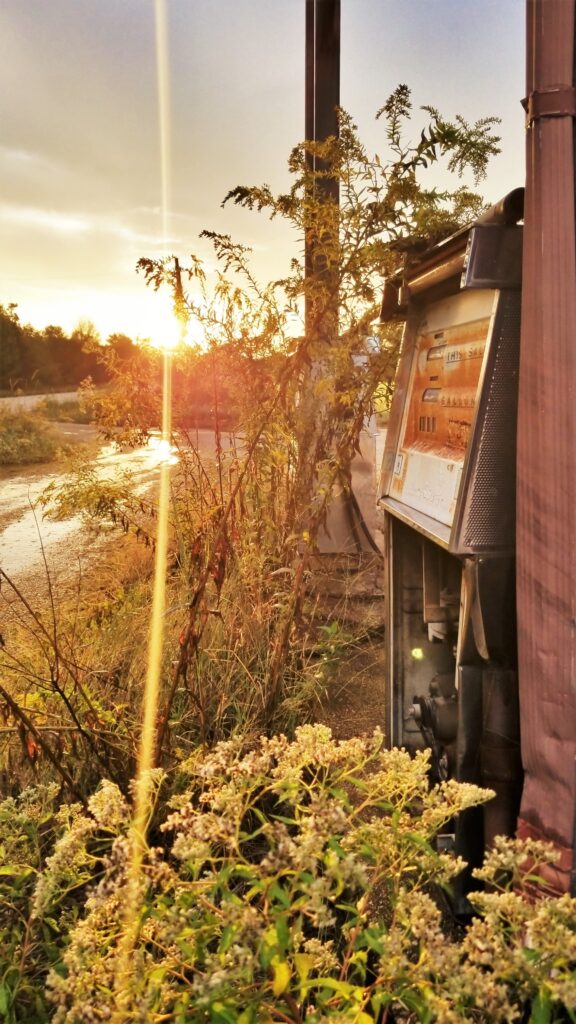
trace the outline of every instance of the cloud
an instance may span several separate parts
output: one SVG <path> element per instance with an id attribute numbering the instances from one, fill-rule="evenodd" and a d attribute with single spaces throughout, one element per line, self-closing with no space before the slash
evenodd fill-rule
<path id="1" fill-rule="evenodd" d="M 0 220 L 6 224 L 59 234 L 76 234 L 89 232 L 101 237 L 116 238 L 123 242 L 157 247 L 165 244 L 160 237 L 160 224 L 157 230 L 141 230 L 125 222 L 106 215 L 100 216 L 78 212 L 63 211 L 40 206 L 32 206 L 15 203 L 0 204 Z M 168 239 L 168 245 L 176 246 L 180 244 L 180 239 L 175 235 Z"/>
<path id="2" fill-rule="evenodd" d="M 2 204 L 0 208 L 0 218 L 6 223 L 21 226 L 31 226 L 61 234 L 75 234 L 88 231 L 93 227 L 88 219 L 68 213 L 62 213 L 57 211 L 13 204 Z"/>
<path id="3" fill-rule="evenodd" d="M 8 146 L 0 144 L 0 161 L 4 161 L 21 166 L 22 165 L 34 166 L 43 171 L 47 169 L 61 171 L 64 165 L 60 165 L 55 161 L 49 158 L 43 152 Z"/>

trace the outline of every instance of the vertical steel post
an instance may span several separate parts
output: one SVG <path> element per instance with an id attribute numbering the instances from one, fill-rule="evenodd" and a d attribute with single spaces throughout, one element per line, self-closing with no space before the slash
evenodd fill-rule
<path id="1" fill-rule="evenodd" d="M 307 140 L 321 141 L 332 135 L 338 136 L 337 108 L 340 103 L 340 39 L 341 9 L 340 0 L 306 0 L 306 30 L 305 131 Z"/>
<path id="2" fill-rule="evenodd" d="M 298 442 L 300 471 L 296 503 L 303 510 L 308 508 L 313 489 L 324 418 L 322 404 L 317 397 L 315 383 L 324 374 L 323 357 L 338 334 L 338 266 L 333 254 L 338 241 L 338 218 L 339 180 L 315 173 L 322 170 L 322 164 L 313 147 L 306 152 L 307 174 L 304 217 L 305 269 L 304 290 L 306 357 L 302 364 Z M 313 144 L 325 141 L 329 136 L 338 134 L 340 12 L 340 0 L 306 0 L 305 119 L 306 141 Z"/>
<path id="3" fill-rule="evenodd" d="M 338 120 L 337 109 L 340 103 L 340 29 L 341 17 L 340 0 L 306 0 L 305 115 L 306 141 L 321 142 L 331 136 L 338 136 Z M 337 204 L 339 200 L 339 184 L 337 180 L 328 178 L 316 183 L 317 194 Z M 314 251 L 314 243 L 307 232 L 305 243 L 305 273 L 308 280 L 318 269 Z M 321 170 L 321 162 L 315 155 L 309 154 L 309 166 L 312 171 Z M 312 318 L 308 293 L 306 299 L 306 322 L 307 332 L 311 328 Z"/>

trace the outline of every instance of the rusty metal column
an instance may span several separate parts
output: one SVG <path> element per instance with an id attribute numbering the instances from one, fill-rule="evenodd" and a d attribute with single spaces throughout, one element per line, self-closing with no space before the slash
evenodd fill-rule
<path id="1" fill-rule="evenodd" d="M 521 729 L 525 779 L 518 834 L 550 837 L 561 852 L 561 861 L 549 880 L 554 889 L 568 891 L 573 873 L 576 779 L 576 272 L 574 181 L 574 62 L 575 0 L 527 0 L 527 166 L 518 437 L 517 547 L 517 593 Z"/>
<path id="2" fill-rule="evenodd" d="M 306 141 L 322 142 L 331 136 L 339 136 L 338 109 L 340 102 L 340 39 L 341 7 L 340 0 L 306 0 L 305 115 Z M 327 201 L 339 204 L 339 183 L 334 177 L 316 180 L 315 187 Z M 307 278 L 318 272 L 313 249 L 314 245 L 306 233 L 305 273 Z M 321 162 L 316 156 L 309 155 L 311 170 L 318 171 L 322 169 Z M 311 327 L 311 310 L 307 308 L 306 321 L 308 331 Z M 307 307 L 311 304 L 307 296 Z M 337 296 L 335 302 L 337 309 Z"/>
<path id="3" fill-rule="evenodd" d="M 332 135 L 338 136 L 338 125 L 337 108 L 340 103 L 340 39 L 341 7 L 340 0 L 306 0 L 306 40 L 305 125 L 306 139 L 320 141 Z"/>
<path id="4" fill-rule="evenodd" d="M 308 170 L 304 211 L 305 275 L 304 299 L 305 315 L 306 359 L 302 361 L 298 436 L 297 505 L 303 510 L 308 509 L 313 492 L 325 418 L 323 405 L 316 392 L 316 384 L 325 374 L 326 356 L 338 335 L 338 262 L 333 258 L 338 246 L 339 178 L 329 173 L 320 173 L 327 170 L 313 145 L 306 156 Z M 305 122 L 306 142 L 323 143 L 331 136 L 338 136 L 339 75 L 340 65 L 340 0 L 306 0 L 306 43 Z"/>

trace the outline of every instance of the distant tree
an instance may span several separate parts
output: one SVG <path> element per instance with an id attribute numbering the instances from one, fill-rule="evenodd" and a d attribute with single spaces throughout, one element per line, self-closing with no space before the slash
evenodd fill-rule
<path id="1" fill-rule="evenodd" d="M 68 339 L 62 327 L 51 324 L 45 327 L 40 336 L 40 350 L 36 344 L 34 350 L 42 383 L 51 387 L 55 387 L 69 382 L 65 379 L 69 376 L 69 366 L 66 358 L 68 346 Z"/>
<path id="2" fill-rule="evenodd" d="M 79 319 L 74 328 L 71 336 L 83 344 L 87 350 L 101 343 L 101 337 L 94 323 L 90 319 L 84 318 Z"/>
<path id="3" fill-rule="evenodd" d="M 128 336 L 122 333 L 113 333 L 108 338 L 106 344 L 109 348 L 119 360 L 125 360 L 134 356 L 136 346 L 133 340 Z"/>
<path id="4" fill-rule="evenodd" d="M 98 355 L 101 344 L 100 335 L 92 321 L 88 319 L 80 319 L 75 326 L 66 345 L 62 350 L 67 362 L 67 372 L 62 369 L 63 383 L 78 384 L 89 377 L 96 383 L 102 382 L 105 378 Z"/>
<path id="5" fill-rule="evenodd" d="M 23 382 L 24 367 L 22 357 L 22 329 L 17 311 L 17 304 L 11 303 L 5 306 L 0 304 L 0 389 L 12 391 L 21 386 Z"/>

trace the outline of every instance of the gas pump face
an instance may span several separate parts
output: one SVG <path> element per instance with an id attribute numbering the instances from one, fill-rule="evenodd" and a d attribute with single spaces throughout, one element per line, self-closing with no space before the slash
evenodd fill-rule
<path id="1" fill-rule="evenodd" d="M 462 238 L 463 278 L 453 272 L 454 256 L 445 276 L 441 262 L 435 261 L 431 287 L 415 288 L 409 303 L 382 470 L 380 507 L 384 510 L 387 572 L 387 684 L 389 743 L 413 749 L 430 746 L 435 779 L 451 777 L 491 787 L 498 796 L 485 810 L 459 823 L 458 850 L 474 864 L 495 834 L 514 830 L 521 783 L 519 754 L 514 607 L 515 437 L 520 310 L 519 287 L 500 287 L 497 279 L 478 281 L 466 267 Z M 491 246 L 497 235 L 488 235 Z"/>
<path id="2" fill-rule="evenodd" d="M 416 334 L 408 384 L 408 398 L 404 404 L 403 417 L 389 488 L 390 496 L 448 528 L 452 525 L 461 479 L 463 465 L 470 438 L 496 294 L 484 291 L 461 293 L 423 308 Z"/>
<path id="3" fill-rule="evenodd" d="M 515 431 L 519 322 L 519 292 L 482 289 L 461 292 L 430 303 L 414 303 L 406 326 L 384 458 L 382 480 L 383 507 L 453 554 L 494 556 L 514 551 Z"/>

